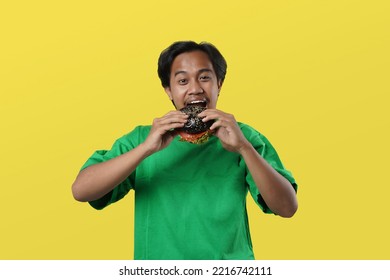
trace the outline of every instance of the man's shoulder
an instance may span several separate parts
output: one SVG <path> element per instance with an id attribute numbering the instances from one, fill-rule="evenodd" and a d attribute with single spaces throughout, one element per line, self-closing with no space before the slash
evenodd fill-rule
<path id="1" fill-rule="evenodd" d="M 135 132 L 133 133 L 149 133 L 151 129 L 151 125 L 139 125 L 135 127 L 132 132 L 129 133 Z"/>
<path id="2" fill-rule="evenodd" d="M 237 122 L 242 132 L 247 139 L 252 142 L 253 141 L 258 141 L 263 142 L 267 141 L 266 137 L 260 132 L 256 129 L 249 125 L 241 122 Z"/>
<path id="3" fill-rule="evenodd" d="M 127 133 L 118 139 L 116 140 L 125 144 L 130 142 L 136 144 L 138 144 L 144 141 L 148 135 L 151 129 L 151 126 L 149 125 L 138 125 L 131 131 Z"/>
<path id="4" fill-rule="evenodd" d="M 241 130 L 244 134 L 244 135 L 249 134 L 260 134 L 261 136 L 260 132 L 251 126 L 245 123 L 239 122 L 237 122 Z"/>

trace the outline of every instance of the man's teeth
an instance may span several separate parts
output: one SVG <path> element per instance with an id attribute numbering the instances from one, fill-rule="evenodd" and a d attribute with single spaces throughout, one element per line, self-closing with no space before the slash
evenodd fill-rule
<path id="1" fill-rule="evenodd" d="M 188 104 L 205 104 L 206 102 L 202 100 L 197 100 L 199 101 L 193 101 Z"/>

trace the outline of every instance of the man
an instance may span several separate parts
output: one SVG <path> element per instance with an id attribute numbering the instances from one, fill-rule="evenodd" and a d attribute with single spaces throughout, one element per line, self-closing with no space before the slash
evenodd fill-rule
<path id="1" fill-rule="evenodd" d="M 234 116 L 217 109 L 217 103 L 226 73 L 226 62 L 218 50 L 211 44 L 186 41 L 175 43 L 162 52 L 159 59 L 158 72 L 165 91 L 177 110 L 172 111 L 161 117 L 154 119 L 152 126 L 140 126 L 116 141 L 110 151 L 96 151 L 84 165 L 72 187 L 73 194 L 76 200 L 87 201 L 96 209 L 100 209 L 124 197 L 132 188 L 135 192 L 135 236 L 134 259 L 254 259 L 246 211 L 246 196 L 249 191 L 257 204 L 265 213 L 274 213 L 283 217 L 292 217 L 297 210 L 296 187 L 295 181 L 289 172 L 285 170 L 275 150 L 264 136 L 246 124 L 236 122 Z M 200 145 L 179 141 L 178 130 L 186 124 L 188 116 L 178 110 L 192 103 L 202 103 L 207 109 L 198 115 L 205 122 L 214 121 L 210 128 L 212 135 L 206 143 Z"/>

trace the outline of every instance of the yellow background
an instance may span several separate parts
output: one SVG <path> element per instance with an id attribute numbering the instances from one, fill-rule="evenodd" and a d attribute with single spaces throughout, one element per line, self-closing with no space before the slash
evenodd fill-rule
<path id="1" fill-rule="evenodd" d="M 388 1 L 247 1 L 43 1 L 3 1 L 0 5 L 0 151 L 0 259 L 131 259 L 133 255 L 133 192 L 118 203 L 100 212 L 73 200 L 70 188 L 81 166 L 94 150 L 110 148 L 114 140 L 141 124 L 150 124 L 153 118 L 162 115 L 173 108 L 161 87 L 156 72 L 158 54 L 174 40 L 210 41 L 218 47 L 228 61 L 228 74 L 220 97 L 219 108 L 235 115 L 237 119 L 255 127 L 268 137 L 278 151 L 286 167 L 293 172 L 299 185 L 299 210 L 292 220 L 261 214 L 249 198 L 248 203 L 255 254 L 258 259 L 390 259 L 389 196 L 389 123 L 390 11 Z"/>

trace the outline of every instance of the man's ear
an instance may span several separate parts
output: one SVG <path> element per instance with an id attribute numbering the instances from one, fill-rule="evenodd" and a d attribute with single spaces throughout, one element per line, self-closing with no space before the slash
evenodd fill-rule
<path id="1" fill-rule="evenodd" d="M 164 89 L 166 93 L 171 101 L 173 100 L 171 92 L 170 87 L 165 87 Z"/>
<path id="2" fill-rule="evenodd" d="M 171 92 L 170 87 L 167 87 L 163 89 L 165 90 L 165 91 L 172 103 L 176 109 L 177 109 L 177 108 L 173 100 L 173 98 Z"/>
<path id="3" fill-rule="evenodd" d="M 223 84 L 223 81 L 219 80 L 221 81 L 218 81 L 218 96 L 220 92 Z"/>

